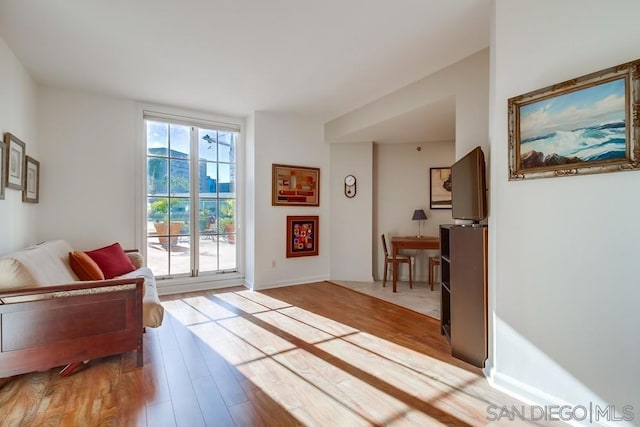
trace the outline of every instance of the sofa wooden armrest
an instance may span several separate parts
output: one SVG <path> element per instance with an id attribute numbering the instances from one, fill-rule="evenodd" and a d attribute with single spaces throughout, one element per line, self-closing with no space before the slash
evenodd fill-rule
<path id="1" fill-rule="evenodd" d="M 9 290 L 0 290 L 0 378 L 35 371 L 41 371 L 73 362 L 94 359 L 137 350 L 137 366 L 143 366 L 143 347 L 142 343 L 143 325 L 142 303 L 144 279 L 139 277 L 67 284 L 31 287 Z"/>

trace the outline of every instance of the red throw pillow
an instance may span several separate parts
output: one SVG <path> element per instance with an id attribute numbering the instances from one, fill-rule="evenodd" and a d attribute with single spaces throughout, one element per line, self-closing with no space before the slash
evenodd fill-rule
<path id="1" fill-rule="evenodd" d="M 102 271 L 95 261 L 89 257 L 86 253 L 75 251 L 73 252 L 69 252 L 69 262 L 72 269 L 81 281 L 104 280 L 105 277 Z"/>
<path id="2" fill-rule="evenodd" d="M 86 253 L 101 269 L 104 275 L 105 279 L 110 279 L 130 272 L 135 270 L 135 267 L 118 242 L 114 244 L 91 251 L 87 251 Z"/>

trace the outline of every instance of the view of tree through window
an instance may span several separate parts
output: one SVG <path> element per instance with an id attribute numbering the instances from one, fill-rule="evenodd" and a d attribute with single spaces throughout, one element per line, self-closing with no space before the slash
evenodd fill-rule
<path id="1" fill-rule="evenodd" d="M 147 172 L 147 263 L 157 276 L 173 277 L 184 275 L 195 276 L 209 272 L 237 271 L 236 226 L 236 146 L 237 132 L 206 128 L 146 119 Z"/>

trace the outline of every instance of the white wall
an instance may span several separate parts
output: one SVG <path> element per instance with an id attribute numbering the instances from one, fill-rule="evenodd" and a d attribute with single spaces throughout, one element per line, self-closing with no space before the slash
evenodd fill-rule
<path id="1" fill-rule="evenodd" d="M 257 181 L 262 181 L 261 179 L 256 180 L 255 169 L 256 171 L 255 142 L 255 114 L 251 114 L 246 120 L 245 135 L 245 172 L 244 176 L 245 190 L 244 192 L 245 196 L 244 240 L 245 254 L 245 282 L 251 286 L 255 283 L 256 241 L 256 231 L 255 216 L 256 208 L 255 201 Z"/>
<path id="2" fill-rule="evenodd" d="M 84 93 L 41 86 L 39 94 L 39 133 L 41 137 L 41 205 L 38 217 L 41 224 L 38 233 L 39 240 L 62 238 L 68 241 L 75 249 L 90 249 L 118 241 L 126 248 L 136 247 L 135 233 L 136 219 L 136 146 L 138 139 L 135 102 Z"/>
<path id="3" fill-rule="evenodd" d="M 456 104 L 456 159 L 461 157 L 477 145 L 482 145 L 486 155 L 489 147 L 488 140 L 489 67 L 489 50 L 485 49 L 433 74 L 427 76 L 392 93 L 325 124 L 326 141 L 330 142 L 338 140 L 341 136 L 350 134 L 433 103 L 454 96 Z"/>
<path id="4" fill-rule="evenodd" d="M 491 186 L 490 245 L 490 288 L 493 344 L 492 353 L 494 381 L 537 402 L 566 402 L 585 406 L 592 402 L 634 406 L 636 426 L 640 419 L 640 342 L 638 338 L 640 289 L 637 266 L 640 249 L 640 195 L 640 172 L 627 172 L 515 182 L 508 182 L 507 99 L 543 87 L 639 58 L 638 52 L 640 3 L 635 0 L 602 1 L 598 0 L 542 0 L 534 2 L 497 0 L 492 47 Z"/>
<path id="5" fill-rule="evenodd" d="M 12 133 L 26 144 L 26 154 L 42 162 L 41 167 L 41 174 L 45 172 L 48 166 L 41 156 L 37 131 L 37 87 L 25 69 L 4 41 L 0 37 L 0 132 L 2 136 L 7 132 Z M 37 243 L 37 231 L 40 225 L 37 220 L 37 213 L 41 205 L 22 202 L 22 192 L 5 187 L 5 199 L 0 201 L 0 255 L 33 244 Z"/>
<path id="6" fill-rule="evenodd" d="M 429 194 L 430 176 L 430 167 L 449 167 L 454 161 L 454 141 L 417 144 L 375 144 L 374 153 L 374 200 L 373 209 L 375 213 L 374 228 L 374 272 L 376 280 L 382 280 L 384 261 L 384 255 L 380 235 L 384 233 L 388 237 L 394 235 L 417 235 L 419 224 L 411 219 L 415 209 L 424 209 L 428 219 L 421 225 L 422 235 L 438 236 L 439 224 L 452 224 L 451 209 L 438 209 L 430 210 Z M 415 281 L 428 281 L 428 256 L 437 254 L 427 251 L 416 251 Z M 408 269 L 401 265 L 401 277 L 408 279 Z M 417 146 L 421 146 L 421 151 L 417 151 Z"/>
<path id="7" fill-rule="evenodd" d="M 373 202 L 373 176 L 372 172 L 373 158 L 373 142 L 363 142 L 361 143 L 339 144 L 331 144 L 331 178 L 330 183 L 331 205 L 331 231 L 330 235 L 331 245 L 331 270 L 330 277 L 334 280 L 372 282 L 373 278 L 372 258 Z M 352 198 L 347 198 L 344 193 L 344 178 L 350 174 L 356 176 L 356 196 Z"/>
<path id="8" fill-rule="evenodd" d="M 329 278 L 330 238 L 331 223 L 330 218 L 330 147 L 324 143 L 323 124 L 319 118 L 261 112 L 256 112 L 254 116 L 255 158 L 255 170 L 247 172 L 255 175 L 255 255 L 254 282 L 248 284 L 256 289 L 325 280 Z M 320 167 L 320 207 L 271 207 L 271 176 L 273 163 Z M 286 219 L 287 215 L 319 215 L 320 240 L 318 256 L 291 258 L 286 258 Z"/>

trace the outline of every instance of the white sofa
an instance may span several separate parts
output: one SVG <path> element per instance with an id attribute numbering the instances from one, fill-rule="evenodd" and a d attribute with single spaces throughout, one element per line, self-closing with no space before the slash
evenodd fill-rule
<path id="1" fill-rule="evenodd" d="M 65 240 L 52 240 L 0 257 L 0 289 L 4 290 L 36 286 L 40 287 L 44 286 L 70 284 L 80 281 L 69 264 L 69 255 L 74 249 Z M 143 302 L 143 327 L 157 327 L 161 325 L 163 318 L 164 310 L 160 302 L 157 291 L 155 277 L 150 269 L 142 265 L 142 258 L 138 252 L 131 252 L 127 254 L 137 269 L 129 273 L 116 277 L 116 279 L 125 279 L 141 277 L 144 279 Z"/>

